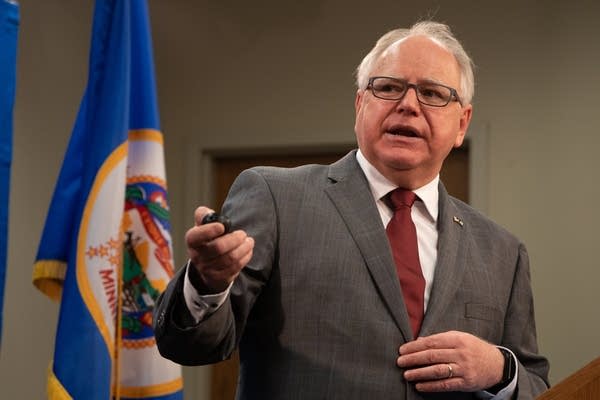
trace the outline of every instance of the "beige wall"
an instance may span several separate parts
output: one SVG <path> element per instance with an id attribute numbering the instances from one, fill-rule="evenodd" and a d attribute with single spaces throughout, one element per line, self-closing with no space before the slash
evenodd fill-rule
<path id="1" fill-rule="evenodd" d="M 522 238 L 529 248 L 541 351 L 551 359 L 551 379 L 555 383 L 599 355 L 600 314 L 597 310 L 600 270 L 596 255 L 600 215 L 597 210 L 600 134 L 599 96 L 600 90 L 600 26 L 597 22 L 600 6 L 595 1 L 431 1 L 409 2 L 386 0 L 375 2 L 331 0 L 279 1 L 150 0 L 162 122 L 165 137 L 177 264 L 183 263 L 182 237 L 196 205 L 210 198 L 205 150 L 341 144 L 353 143 L 353 68 L 382 32 L 429 15 L 450 24 L 478 64 L 474 122 L 470 133 L 476 140 L 474 196 L 478 207 Z M 46 370 L 51 359 L 58 307 L 32 288 L 30 274 L 47 209 L 86 79 L 92 2 L 79 0 L 22 0 L 10 222 L 9 263 L 5 293 L 4 330 L 0 359 L 1 398 L 43 398 Z M 188 398 L 204 399 L 206 369 L 187 369 Z"/>

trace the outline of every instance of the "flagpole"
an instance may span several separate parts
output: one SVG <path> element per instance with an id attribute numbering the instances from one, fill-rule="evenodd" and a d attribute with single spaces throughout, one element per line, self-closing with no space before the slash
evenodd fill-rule
<path id="1" fill-rule="evenodd" d="M 115 334 L 115 353 L 114 357 L 115 361 L 115 372 L 114 377 L 115 381 L 114 388 L 114 400 L 120 400 L 120 391 L 121 387 L 120 376 L 121 362 L 122 332 L 122 316 L 123 294 L 122 290 L 123 286 L 123 267 L 124 261 L 123 250 L 123 246 L 120 246 L 121 252 L 119 258 L 120 262 L 117 265 L 117 274 L 118 278 L 117 282 L 117 320 L 115 325 L 116 329 Z M 120 233 L 121 243 L 124 236 L 124 227 L 122 223 Z"/>

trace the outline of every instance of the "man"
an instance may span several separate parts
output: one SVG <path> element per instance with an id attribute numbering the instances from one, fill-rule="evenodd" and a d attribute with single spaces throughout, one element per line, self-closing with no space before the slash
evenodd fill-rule
<path id="1" fill-rule="evenodd" d="M 222 223 L 201 224 L 201 219 L 212 210 L 200 206 L 195 213 L 196 225 L 185 234 L 190 262 L 173 280 L 159 302 L 155 315 L 156 336 L 161 354 L 179 363 L 194 365 L 221 361 L 239 347 L 241 364 L 238 399 L 468 399 L 532 399 L 547 388 L 548 362 L 538 355 L 527 252 L 516 238 L 465 204 L 447 194 L 438 174 L 451 148 L 461 146 L 472 115 L 473 76 L 471 60 L 445 25 L 424 21 L 410 28 L 392 31 L 382 37 L 357 69 L 356 121 L 355 128 L 359 148 L 330 166 L 307 166 L 291 169 L 259 167 L 244 171 L 233 184 L 223 208 L 237 230 L 225 235 Z M 392 190 L 417 197 L 406 221 L 397 225 Z M 414 225 L 412 239 L 394 240 L 393 227 Z M 401 263 L 410 256 L 418 283 L 407 283 Z M 397 250 L 414 239 L 414 250 Z"/>

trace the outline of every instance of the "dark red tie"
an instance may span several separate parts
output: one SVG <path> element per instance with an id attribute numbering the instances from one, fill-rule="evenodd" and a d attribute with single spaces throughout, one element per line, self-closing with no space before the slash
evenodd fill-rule
<path id="1" fill-rule="evenodd" d="M 416 229 L 411 217 L 411 208 L 416 198 L 413 192 L 399 188 L 391 192 L 390 200 L 394 214 L 387 226 L 386 231 L 390 244 L 405 302 L 410 319 L 412 329 L 415 339 L 418 335 L 424 312 L 424 300 L 425 280 L 423 276 L 419 260 Z"/>

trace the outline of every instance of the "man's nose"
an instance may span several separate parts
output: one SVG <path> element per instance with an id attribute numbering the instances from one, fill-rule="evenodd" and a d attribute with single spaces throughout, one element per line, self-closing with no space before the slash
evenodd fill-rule
<path id="1" fill-rule="evenodd" d="M 406 112 L 417 113 L 420 109 L 420 104 L 418 100 L 416 87 L 410 85 L 406 91 L 402 98 L 397 101 L 396 110 L 398 112 Z"/>

